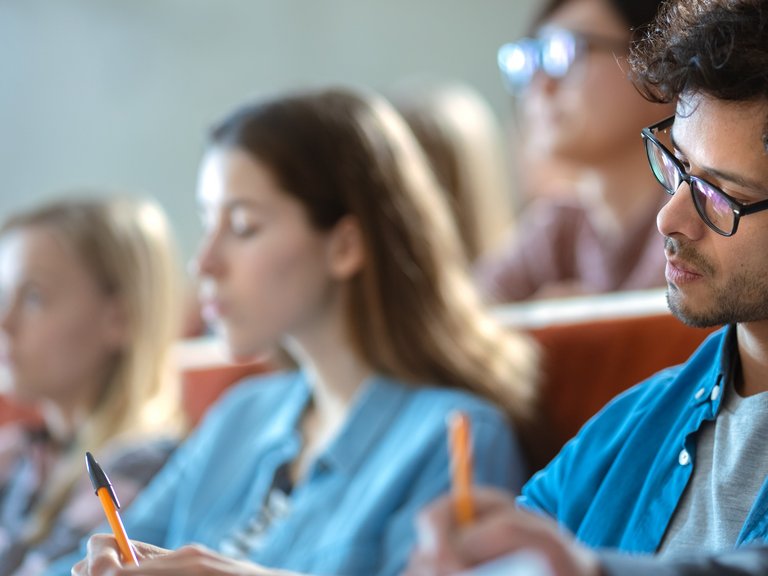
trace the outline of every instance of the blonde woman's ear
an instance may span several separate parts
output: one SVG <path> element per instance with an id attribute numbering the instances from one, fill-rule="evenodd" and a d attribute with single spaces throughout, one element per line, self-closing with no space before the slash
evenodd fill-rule
<path id="1" fill-rule="evenodd" d="M 120 349 L 126 346 L 129 341 L 129 320 L 125 303 L 119 298 L 112 296 L 106 304 L 103 314 L 102 322 L 103 337 L 102 341 L 108 344 L 111 348 Z"/>
<path id="2" fill-rule="evenodd" d="M 352 216 L 345 216 L 338 222 L 330 232 L 328 248 L 328 255 L 329 269 L 333 277 L 338 280 L 346 280 L 358 273 L 362 268 L 365 258 L 364 242 L 358 220 Z"/>

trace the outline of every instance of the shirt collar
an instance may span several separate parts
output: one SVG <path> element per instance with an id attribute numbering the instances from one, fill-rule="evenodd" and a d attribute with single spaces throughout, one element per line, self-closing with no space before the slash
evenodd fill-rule
<path id="1" fill-rule="evenodd" d="M 735 388 L 736 381 L 736 377 L 740 369 L 740 357 L 738 353 L 737 334 L 736 325 L 729 325 L 724 340 L 721 358 L 721 368 L 720 373 L 722 386 Z"/>
<path id="2" fill-rule="evenodd" d="M 737 345 L 737 333 L 735 325 L 728 325 L 716 357 L 713 362 L 712 376 L 696 390 L 694 397 L 695 404 L 699 405 L 709 402 L 712 408 L 713 415 L 718 413 L 721 405 L 721 401 L 727 388 L 733 384 L 736 373 L 739 367 L 739 361 Z"/>
<path id="3" fill-rule="evenodd" d="M 290 379 L 285 387 L 283 400 L 275 405 L 273 414 L 270 420 L 269 429 L 264 432 L 265 438 L 268 443 L 283 443 L 286 438 L 292 438 L 296 435 L 301 417 L 311 399 L 311 389 L 306 375 L 303 371 L 289 372 L 285 375 Z"/>
<path id="4" fill-rule="evenodd" d="M 379 375 L 375 375 L 367 379 L 350 409 L 345 422 L 336 438 L 318 458 L 317 465 L 322 468 L 336 468 L 352 474 L 380 437 L 386 433 L 392 421 L 397 415 L 406 401 L 410 390 L 406 385 Z"/>

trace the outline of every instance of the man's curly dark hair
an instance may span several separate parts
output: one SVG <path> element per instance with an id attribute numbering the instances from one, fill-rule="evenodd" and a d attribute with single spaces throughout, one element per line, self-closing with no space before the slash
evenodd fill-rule
<path id="1" fill-rule="evenodd" d="M 640 92 L 649 100 L 661 102 L 672 102 L 682 94 L 699 93 L 721 100 L 740 101 L 768 100 L 768 0 L 675 0 L 662 6 L 655 20 L 643 38 L 633 45 L 630 55 L 631 77 Z"/>

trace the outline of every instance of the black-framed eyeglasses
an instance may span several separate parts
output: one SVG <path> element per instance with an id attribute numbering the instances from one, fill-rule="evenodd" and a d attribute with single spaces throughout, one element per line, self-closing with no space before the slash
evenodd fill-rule
<path id="1" fill-rule="evenodd" d="M 678 158 L 658 140 L 657 134 L 668 134 L 675 119 L 674 115 L 641 131 L 648 159 L 653 174 L 668 194 L 672 196 L 683 182 L 687 183 L 690 189 L 694 205 L 699 215 L 708 226 L 717 233 L 727 237 L 735 235 L 741 217 L 768 209 L 768 199 L 746 204 L 736 200 L 718 187 L 703 179 L 688 173 Z"/>
<path id="2" fill-rule="evenodd" d="M 529 85 L 538 70 L 553 78 L 561 78 L 565 76 L 576 61 L 590 49 L 615 50 L 625 52 L 628 48 L 628 41 L 575 31 L 547 25 L 541 29 L 536 38 L 524 38 L 516 42 L 505 44 L 498 50 L 497 61 L 505 87 L 512 94 L 518 93 Z"/>

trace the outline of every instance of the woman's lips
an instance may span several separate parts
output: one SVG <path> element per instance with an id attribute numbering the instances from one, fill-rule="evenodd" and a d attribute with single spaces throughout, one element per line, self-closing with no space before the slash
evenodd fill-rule
<path id="1" fill-rule="evenodd" d="M 6 347 L 0 346 L 0 367 L 8 368 L 12 366 L 15 362 L 14 363 L 14 358 L 11 350 Z"/>
<path id="2" fill-rule="evenodd" d="M 226 308 L 220 301 L 214 300 L 203 301 L 201 308 L 201 315 L 206 322 L 216 322 L 226 315 Z"/>

